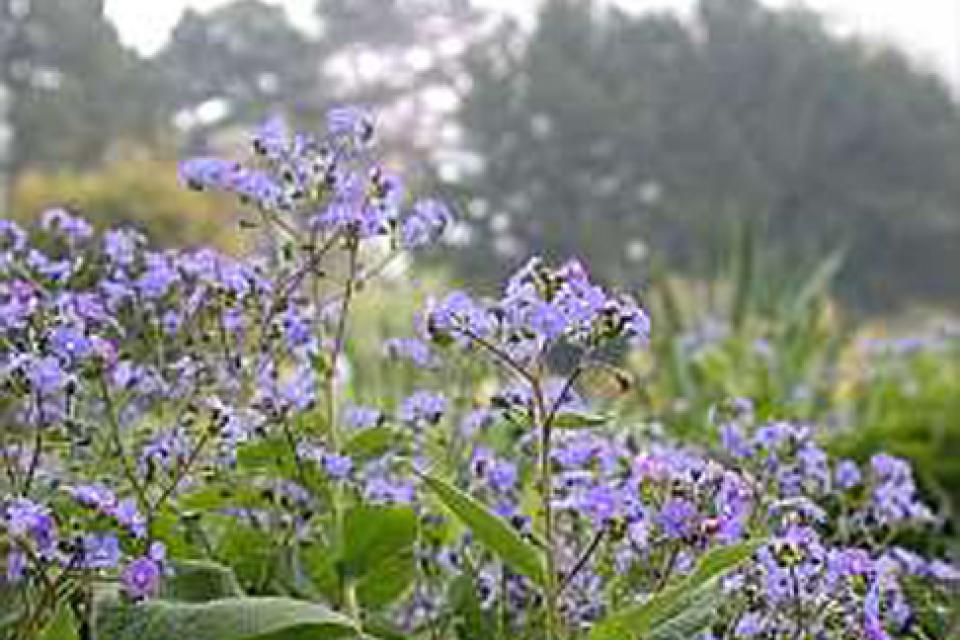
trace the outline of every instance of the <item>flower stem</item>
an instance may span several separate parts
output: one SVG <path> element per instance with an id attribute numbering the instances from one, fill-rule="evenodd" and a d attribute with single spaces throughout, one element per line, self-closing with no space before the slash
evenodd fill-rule
<path id="1" fill-rule="evenodd" d="M 336 376 L 338 363 L 344 347 L 348 316 L 354 292 L 359 267 L 358 262 L 358 241 L 356 236 L 352 234 L 346 237 L 348 256 L 348 274 L 344 287 L 334 340 L 330 354 L 329 367 L 326 378 L 327 412 L 327 420 L 329 439 L 329 447 L 334 455 L 339 455 L 340 447 L 337 419 L 337 409 Z M 333 492 L 333 506 L 335 526 L 338 540 L 343 544 L 345 533 L 342 483 L 337 479 Z M 343 580 L 341 586 L 341 599 L 348 614 L 354 618 L 358 618 L 359 612 L 354 582 L 350 580 Z M 319 299 L 314 302 L 319 305 Z"/>
<path id="2" fill-rule="evenodd" d="M 540 490 L 543 513 L 544 541 L 546 554 L 546 574 L 545 595 L 546 617 L 546 640 L 558 640 L 564 637 L 559 612 L 559 594 L 557 568 L 555 552 L 552 500 L 551 440 L 552 428 L 552 416 L 547 414 L 543 390 L 539 375 L 531 375 L 532 393 L 534 405 L 534 425 L 540 427 L 541 434 L 540 451 Z"/>

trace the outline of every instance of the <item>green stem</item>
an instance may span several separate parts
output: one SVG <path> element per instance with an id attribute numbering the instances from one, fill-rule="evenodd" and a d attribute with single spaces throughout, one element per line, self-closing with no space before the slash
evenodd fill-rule
<path id="1" fill-rule="evenodd" d="M 556 556 L 555 552 L 552 498 L 551 441 L 552 429 L 552 420 L 548 420 L 544 395 L 539 375 L 531 375 L 534 406 L 534 424 L 541 428 L 540 459 L 540 490 L 543 513 L 544 538 L 546 561 L 545 603 L 546 609 L 546 640 L 558 640 L 564 637 L 559 612 L 559 593 Z"/>
<path id="2" fill-rule="evenodd" d="M 108 387 L 105 375 L 101 373 L 99 379 L 102 398 L 104 402 L 108 422 L 111 429 L 111 435 L 119 457 L 124 474 L 131 486 L 136 496 L 139 509 L 145 513 L 149 511 L 150 506 L 143 488 L 139 482 L 127 456 L 122 438 L 121 429 L 113 400 Z"/>
<path id="3" fill-rule="evenodd" d="M 327 393 L 327 419 L 329 438 L 329 445 L 334 455 L 339 455 L 340 447 L 337 419 L 336 375 L 338 363 L 344 347 L 348 315 L 354 292 L 358 270 L 358 240 L 354 234 L 347 237 L 348 249 L 348 275 L 345 283 L 338 320 L 330 355 L 329 370 L 326 377 Z M 337 537 L 342 545 L 345 535 L 342 485 L 340 481 L 336 481 L 333 492 L 333 508 Z M 359 611 L 354 582 L 348 579 L 343 581 L 341 598 L 348 614 L 356 620 L 359 615 Z"/>

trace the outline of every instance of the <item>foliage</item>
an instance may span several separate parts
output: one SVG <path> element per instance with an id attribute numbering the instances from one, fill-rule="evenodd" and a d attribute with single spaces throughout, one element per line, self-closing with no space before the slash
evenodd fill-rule
<path id="1" fill-rule="evenodd" d="M 864 338 L 856 345 L 846 366 L 850 371 L 847 377 L 846 399 L 851 415 L 850 426 L 837 435 L 834 447 L 839 452 L 863 458 L 883 449 L 915 461 L 921 479 L 930 495 L 943 509 L 945 517 L 952 519 L 956 530 L 960 523 L 960 428 L 954 418 L 960 408 L 960 344 L 948 328 L 927 337 L 881 338 Z"/>
<path id="2" fill-rule="evenodd" d="M 140 228 L 161 245 L 181 247 L 201 244 L 228 247 L 237 245 L 236 222 L 230 214 L 231 209 L 224 200 L 202 197 L 184 190 L 176 181 L 176 164 L 131 153 L 127 157 L 119 158 L 92 172 L 78 172 L 64 169 L 57 172 L 28 171 L 21 174 L 14 186 L 11 217 L 23 221 L 35 220 L 46 207 L 57 206 L 88 213 L 90 221 L 101 228 L 125 225 Z"/>
<path id="3" fill-rule="evenodd" d="M 10 107 L 9 122 L 13 135 L 9 167 L 3 165 L 2 170 L 16 172 L 25 167 L 52 169 L 87 167 L 100 160 L 117 140 L 134 138 L 151 139 L 159 128 L 158 105 L 149 74 L 144 72 L 136 55 L 121 45 L 116 31 L 104 16 L 104 2 L 100 0 L 45 0 L 41 2 L 0 2 L 0 22 L 5 27 L 0 35 L 0 84 L 9 91 Z"/>
<path id="4" fill-rule="evenodd" d="M 950 589 L 960 583 L 960 571 L 920 544 L 940 525 L 904 460 L 878 452 L 865 464 L 828 456 L 824 433 L 811 424 L 783 419 L 790 408 L 772 393 L 762 414 L 744 397 L 716 404 L 711 426 L 719 445 L 668 438 L 617 408 L 636 382 L 620 361 L 625 351 L 644 349 L 651 339 L 651 320 L 633 296 L 596 284 L 580 261 L 529 260 L 491 299 L 456 291 L 425 298 L 409 332 L 379 346 L 384 362 L 353 367 L 353 359 L 378 357 L 355 331 L 356 302 L 395 258 L 435 243 L 452 220 L 444 203 L 412 197 L 375 156 L 373 118 L 361 108 L 332 109 L 324 134 L 292 133 L 281 119 L 268 119 L 253 136 L 253 155 L 241 161 L 199 156 L 180 164 L 180 178 L 187 188 L 230 193 L 247 206 L 242 225 L 259 241 L 241 258 L 207 249 L 161 250 L 135 229 L 97 230 L 66 209 L 49 209 L 29 233 L 9 220 L 0 221 L 0 540 L 4 561 L 2 630 L 8 638 L 162 638 L 187 635 L 213 640 L 316 637 L 433 638 L 825 638 L 950 637 L 956 630 Z M 795 328 L 806 323 L 825 274 L 801 286 Z M 375 394 L 363 388 L 377 366 L 403 372 L 378 376 Z M 735 325 L 749 326 L 747 314 L 734 312 Z"/>
<path id="5" fill-rule="evenodd" d="M 840 315 L 830 294 L 833 280 L 841 266 L 842 255 L 836 254 L 807 268 L 797 265 L 781 267 L 763 246 L 756 231 L 744 225 L 724 262 L 714 269 L 724 277 L 706 282 L 690 282 L 658 269 L 649 288 L 650 305 L 660 322 L 653 338 L 651 355 L 631 354 L 636 375 L 645 381 L 631 405 L 643 414 L 663 421 L 671 431 L 696 440 L 714 435 L 703 430 L 713 409 L 733 397 L 751 398 L 755 410 L 766 420 L 786 410 L 793 417 L 811 420 L 827 420 L 838 405 L 836 387 L 840 373 L 840 359 L 851 340 L 850 321 Z"/>

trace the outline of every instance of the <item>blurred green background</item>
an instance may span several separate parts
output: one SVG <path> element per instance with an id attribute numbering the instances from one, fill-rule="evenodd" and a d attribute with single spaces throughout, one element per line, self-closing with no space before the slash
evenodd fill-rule
<path id="1" fill-rule="evenodd" d="M 376 386 L 404 384 L 376 368 L 380 339 L 405 330 L 415 299 L 443 286 L 462 283 L 488 292 L 529 254 L 581 257 L 601 279 L 637 290 L 653 313 L 654 336 L 650 350 L 624 355 L 641 382 L 621 403 L 628 420 L 650 422 L 692 440 L 713 438 L 707 418 L 711 405 L 734 396 L 754 398 L 760 416 L 808 419 L 822 424 L 835 449 L 860 459 L 881 448 L 911 457 L 945 518 L 956 522 L 960 501 L 960 100 L 943 76 L 886 41 L 837 30 L 826 17 L 793 5 L 771 7 L 755 0 L 700 0 L 685 12 L 636 10 L 631 2 L 560 0 L 499 3 L 482 0 L 323 0 L 285 3 L 236 0 L 182 12 L 169 36 L 149 55 L 124 43 L 110 9 L 130 16 L 153 2 L 92 0 L 0 0 L 0 213 L 27 221 L 52 204 L 79 210 L 97 224 L 136 223 L 167 247 L 209 244 L 240 252 L 234 202 L 182 190 L 176 182 L 176 160 L 190 154 L 241 154 L 253 125 L 279 111 L 303 128 L 320 130 L 328 106 L 355 101 L 375 110 L 386 162 L 411 177 L 417 191 L 438 193 L 454 206 L 458 219 L 445 245 L 370 294 L 359 326 L 366 352 L 354 354 L 357 369 Z"/>

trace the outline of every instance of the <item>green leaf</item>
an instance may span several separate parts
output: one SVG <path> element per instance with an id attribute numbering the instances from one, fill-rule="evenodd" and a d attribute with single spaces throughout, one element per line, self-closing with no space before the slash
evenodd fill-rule
<path id="1" fill-rule="evenodd" d="M 346 442 L 343 449 L 344 453 L 355 459 L 367 459 L 377 457 L 387 452 L 396 443 L 397 435 L 392 428 L 384 426 L 382 427 L 374 427 L 363 430 Z"/>
<path id="2" fill-rule="evenodd" d="M 94 621 L 95 637 L 99 640 L 168 640 L 180 638 L 194 640 L 298 640 L 352 637 L 357 633 L 356 624 L 351 619 L 320 604 L 278 597 L 221 599 L 203 603 L 179 603 L 160 600 L 153 600 L 139 604 L 133 604 L 114 597 L 105 597 L 97 602 Z"/>
<path id="3" fill-rule="evenodd" d="M 38 640 L 79 640 L 79 634 L 73 612 L 65 602 L 61 602 L 56 611 L 55 615 L 44 628 L 38 637 Z"/>
<path id="4" fill-rule="evenodd" d="M 255 471 L 276 473 L 284 477 L 293 477 L 296 473 L 296 463 L 292 453 L 290 443 L 284 438 L 278 436 L 254 441 L 239 446 L 237 452 L 237 464 L 240 469 Z"/>
<path id="5" fill-rule="evenodd" d="M 609 422 L 611 418 L 607 415 L 595 414 L 589 414 L 577 412 L 564 412 L 556 415 L 552 422 L 552 427 L 560 429 L 580 429 L 600 426 Z"/>
<path id="6" fill-rule="evenodd" d="M 358 506 L 347 512 L 344 523 L 344 536 L 339 568 L 345 578 L 355 580 L 359 602 L 371 606 L 377 606 L 389 603 L 406 590 L 415 577 L 414 546 L 417 534 L 417 516 L 410 507 Z"/>
<path id="7" fill-rule="evenodd" d="M 823 295 L 829 288 L 830 283 L 834 280 L 843 266 L 845 258 L 845 252 L 841 250 L 835 250 L 818 264 L 796 294 L 790 301 L 789 313 L 792 320 L 801 316 L 803 311 L 819 296 Z"/>
<path id="8" fill-rule="evenodd" d="M 358 601 L 366 608 L 378 608 L 390 604 L 407 591 L 416 577 L 416 568 L 412 554 L 408 556 L 394 556 L 387 559 L 378 567 L 357 580 L 356 585 L 356 593 Z"/>
<path id="9" fill-rule="evenodd" d="M 173 561 L 173 575 L 165 579 L 161 588 L 160 598 L 185 602 L 202 602 L 229 597 L 242 597 L 244 594 L 233 572 L 227 567 L 214 562 L 194 560 Z"/>
<path id="10" fill-rule="evenodd" d="M 230 567 L 245 590 L 253 592 L 265 585 L 275 567 L 276 553 L 275 538 L 266 531 L 248 526 L 235 520 L 228 520 L 224 527 L 215 548 L 216 559 Z"/>
<path id="11" fill-rule="evenodd" d="M 629 638 L 642 638 L 646 640 L 687 640 L 710 624 L 716 612 L 720 597 L 720 578 L 750 557 L 763 542 L 749 541 L 744 543 L 716 548 L 703 556 L 694 572 L 643 604 L 623 609 L 613 613 L 595 626 L 590 635 L 590 640 L 625 640 Z"/>
<path id="12" fill-rule="evenodd" d="M 468 495 L 444 481 L 426 474 L 419 474 L 427 486 L 449 510 L 453 512 L 463 523 L 471 529 L 475 537 L 498 555 L 503 562 L 541 585 L 545 584 L 545 573 L 544 562 L 539 550 L 525 541 L 516 530 L 499 517 L 491 513 L 481 504 Z"/>
<path id="13" fill-rule="evenodd" d="M 358 506 L 347 512 L 344 523 L 344 531 L 342 567 L 346 577 L 353 577 L 362 575 L 375 568 L 383 561 L 393 556 L 411 554 L 417 531 L 417 517 L 410 507 Z"/>
<path id="14" fill-rule="evenodd" d="M 303 568 L 313 587 L 329 601 L 336 601 L 340 595 L 340 579 L 337 572 L 337 553 L 328 547 L 313 543 L 301 546 L 299 552 Z"/>
<path id="15" fill-rule="evenodd" d="M 448 600 L 460 623 L 457 628 L 457 637 L 466 640 L 492 640 L 495 636 L 496 625 L 491 618 L 490 612 L 483 609 L 480 604 L 474 579 L 471 575 L 464 573 L 453 580 L 448 587 Z"/>

